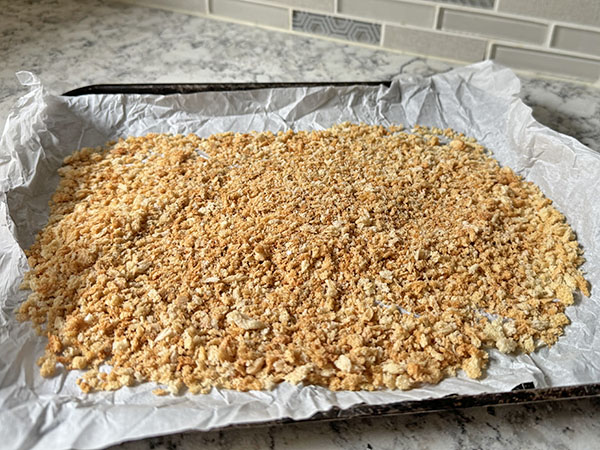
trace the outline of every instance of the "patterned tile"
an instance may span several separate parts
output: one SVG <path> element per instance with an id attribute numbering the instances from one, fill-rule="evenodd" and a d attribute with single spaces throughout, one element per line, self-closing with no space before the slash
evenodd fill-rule
<path id="1" fill-rule="evenodd" d="M 381 25 L 372 23 L 318 14 L 297 11 L 293 11 L 293 18 L 292 27 L 294 31 L 299 31 L 316 34 L 358 42 L 372 44 L 379 44 L 381 35 Z"/>
<path id="2" fill-rule="evenodd" d="M 427 1 L 441 3 L 447 3 L 459 5 L 464 6 L 491 9 L 493 8 L 495 0 L 425 0 Z M 522 0 L 525 1 L 527 0 Z"/>

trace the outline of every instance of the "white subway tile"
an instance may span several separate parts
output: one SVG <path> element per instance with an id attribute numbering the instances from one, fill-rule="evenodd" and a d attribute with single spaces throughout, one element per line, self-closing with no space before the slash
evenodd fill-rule
<path id="1" fill-rule="evenodd" d="M 498 11 L 519 14 L 524 16 L 544 18 L 559 21 L 596 26 L 600 26 L 600 0 L 497 0 L 499 2 Z"/>
<path id="2" fill-rule="evenodd" d="M 527 21 L 519 20 L 496 16 L 489 14 L 485 14 L 447 9 L 441 10 L 441 28 L 444 30 L 460 32 L 481 36 L 538 44 L 543 44 L 546 40 L 548 32 L 548 26 L 543 24 Z"/>
<path id="3" fill-rule="evenodd" d="M 144 6 L 162 8 L 172 10 L 177 10 L 195 13 L 206 13 L 206 0 L 133 0 L 133 3 L 144 5 Z"/>
<path id="4" fill-rule="evenodd" d="M 211 0 L 209 5 L 210 13 L 217 16 L 221 16 L 252 23 L 287 29 L 289 28 L 289 10 L 285 8 L 234 0 Z"/>
<path id="5" fill-rule="evenodd" d="M 426 27 L 432 27 L 435 16 L 435 10 L 434 6 L 409 3 L 393 0 L 338 0 L 338 12 L 360 18 L 367 18 L 396 23 L 403 24 Z"/>
<path id="6" fill-rule="evenodd" d="M 492 9 L 494 5 L 494 0 L 427 0 L 425 1 L 440 3 L 446 3 L 469 7 L 489 9 Z"/>
<path id="7" fill-rule="evenodd" d="M 519 48 L 502 45 L 495 45 L 492 51 L 493 58 L 498 62 L 505 65 L 518 70 L 527 70 L 532 72 L 567 76 L 592 81 L 597 81 L 600 77 L 600 61 L 537 50 Z"/>
<path id="8" fill-rule="evenodd" d="M 556 25 L 552 42 L 552 46 L 556 48 L 584 53 L 592 55 L 600 56 L 600 30 L 597 32 L 561 26 L 557 26 Z"/>
<path id="9" fill-rule="evenodd" d="M 335 12 L 335 0 L 261 0 L 265 3 L 290 7 L 297 10 L 313 10 L 332 13 Z"/>
<path id="10" fill-rule="evenodd" d="M 487 43 L 485 40 L 462 36 L 458 36 L 440 32 L 429 31 L 386 25 L 384 35 L 384 47 L 392 48 L 414 53 L 451 59 L 467 62 L 481 61 L 484 57 Z"/>

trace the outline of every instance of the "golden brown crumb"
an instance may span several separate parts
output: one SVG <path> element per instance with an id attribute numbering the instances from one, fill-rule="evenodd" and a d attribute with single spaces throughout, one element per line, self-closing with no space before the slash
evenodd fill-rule
<path id="1" fill-rule="evenodd" d="M 40 374 L 44 377 L 51 377 L 55 375 L 56 371 L 56 360 L 53 354 L 49 354 L 41 361 L 40 370 Z"/>
<path id="2" fill-rule="evenodd" d="M 152 393 L 157 396 L 163 396 L 168 395 L 169 392 L 161 388 L 157 388 L 153 390 Z"/>
<path id="3" fill-rule="evenodd" d="M 569 320 L 563 313 L 578 288 L 588 295 L 588 286 L 578 268 L 584 260 L 571 228 L 538 187 L 497 164 L 478 143 L 448 130 L 390 127 L 342 124 L 323 131 L 237 134 L 227 133 L 207 137 L 155 134 L 122 140 L 102 149 L 82 149 L 66 159 L 48 223 L 27 253 L 31 267 L 22 286 L 33 291 L 20 308 L 19 318 L 30 321 L 50 339 L 40 367 L 43 376 L 52 376 L 57 365 L 86 371 L 78 383 L 84 392 L 113 389 L 151 380 L 169 387 L 153 391 L 158 395 L 179 392 L 185 386 L 193 393 L 206 392 L 213 386 L 242 390 L 270 388 L 282 381 L 322 385 L 334 390 L 409 389 L 421 383 L 436 383 L 462 369 L 472 378 L 481 377 L 488 358 L 485 348 L 495 347 L 505 353 L 530 352 L 541 345 L 553 345 Z M 113 368 L 108 374 L 97 371 L 106 362 Z"/>

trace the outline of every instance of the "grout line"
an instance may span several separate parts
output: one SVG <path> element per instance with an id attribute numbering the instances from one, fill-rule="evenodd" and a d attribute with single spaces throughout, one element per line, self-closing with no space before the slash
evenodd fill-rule
<path id="1" fill-rule="evenodd" d="M 442 9 L 440 5 L 436 3 L 435 8 L 434 19 L 433 28 L 436 30 L 440 29 L 441 25 Z"/>
<path id="2" fill-rule="evenodd" d="M 334 7 L 333 14 L 334 14 L 338 13 L 339 9 L 339 0 L 334 0 Z"/>
<path id="3" fill-rule="evenodd" d="M 552 42 L 553 40 L 556 27 L 556 23 L 554 22 L 550 22 L 549 26 L 547 39 L 543 45 L 543 47 L 548 48 L 548 49 L 552 48 Z"/>
<path id="4" fill-rule="evenodd" d="M 211 0 L 205 0 L 206 12 L 207 15 L 211 14 L 210 1 Z"/>
<path id="5" fill-rule="evenodd" d="M 288 29 L 289 31 L 293 31 L 293 15 L 294 11 L 291 7 L 289 8 L 288 9 L 289 13 L 288 16 Z"/>
<path id="6" fill-rule="evenodd" d="M 383 49 L 384 45 L 385 39 L 386 24 L 382 24 L 380 30 L 380 40 L 379 44 Z"/>
<path id="7" fill-rule="evenodd" d="M 493 54 L 492 56 L 494 45 L 495 45 L 494 41 L 490 40 L 489 40 L 486 46 L 486 58 L 484 59 L 492 59 Z"/>
<path id="8" fill-rule="evenodd" d="M 499 10 L 499 4 L 501 0 L 495 0 L 492 8 L 492 11 L 498 12 Z"/>

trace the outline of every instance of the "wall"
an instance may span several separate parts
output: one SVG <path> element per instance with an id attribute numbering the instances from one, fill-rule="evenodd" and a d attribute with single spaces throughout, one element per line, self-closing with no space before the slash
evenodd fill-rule
<path id="1" fill-rule="evenodd" d="M 128 2 L 174 10 L 304 34 L 343 40 L 360 45 L 366 45 L 463 62 L 473 62 L 492 58 L 503 64 L 516 69 L 600 84 L 600 0 L 339 0 L 131 0 Z"/>

